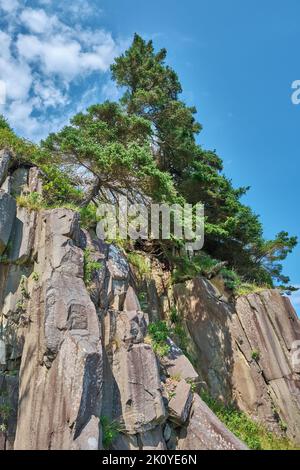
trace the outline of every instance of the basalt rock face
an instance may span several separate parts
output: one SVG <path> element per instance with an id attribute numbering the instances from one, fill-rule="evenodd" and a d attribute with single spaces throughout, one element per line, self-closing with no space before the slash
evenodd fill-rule
<path id="1" fill-rule="evenodd" d="M 184 317 L 185 324 L 197 353 L 197 367 L 200 377 L 204 380 L 211 395 L 224 401 L 235 402 L 238 407 L 274 431 L 280 434 L 284 430 L 288 437 L 297 443 L 300 443 L 300 378 L 299 361 L 295 361 L 300 338 L 300 322 L 288 298 L 282 297 L 277 290 L 268 290 L 238 298 L 235 304 L 226 302 L 218 290 L 208 281 L 200 278 L 175 287 L 175 296 L 178 309 Z"/>
<path id="2" fill-rule="evenodd" d="M 103 242 L 81 228 L 78 214 L 68 209 L 58 209 L 33 211 L 26 207 L 17 207 L 14 196 L 41 191 L 41 182 L 37 168 L 10 169 L 9 158 L 4 153 L 0 155 L 1 182 L 0 199 L 0 310 L 1 314 L 0 347 L 0 448 L 23 450 L 56 449 L 77 450 L 101 450 L 104 444 L 113 449 L 175 449 L 184 447 L 184 439 L 199 414 L 195 409 L 202 400 L 192 392 L 189 380 L 196 381 L 199 375 L 180 349 L 171 342 L 171 356 L 160 363 L 146 337 L 149 317 L 141 308 L 136 292 L 134 275 L 123 252 L 114 246 Z M 223 448 L 245 448 L 238 439 L 230 437 L 211 411 L 207 409 L 206 422 L 217 423 L 216 435 L 224 444 Z M 109 426 L 117 427 L 117 437 L 108 443 L 105 435 Z M 200 446 L 197 435 L 186 446 Z M 181 380 L 172 376 L 182 372 Z"/>
<path id="3" fill-rule="evenodd" d="M 196 393 L 203 389 L 225 402 L 231 402 L 273 431 L 283 433 L 296 442 L 300 443 L 300 371 L 299 360 L 300 323 L 288 299 L 283 297 L 274 289 L 238 298 L 234 304 L 224 293 L 216 282 L 200 278 L 172 287 L 169 272 L 161 269 L 157 260 L 153 260 L 151 279 L 144 285 L 147 299 L 138 296 L 136 276 L 123 251 L 112 244 L 107 244 L 81 228 L 78 214 L 65 208 L 35 211 L 17 205 L 15 196 L 41 191 L 43 185 L 37 168 L 12 168 L 8 153 L 2 152 L 0 158 L 0 449 L 102 449 L 103 445 L 122 450 L 139 449 L 246 449 L 245 445 L 229 432 Z M 174 308 L 183 320 L 182 324 L 189 338 L 189 359 L 174 339 L 168 339 L 169 353 L 159 358 L 154 352 L 147 333 L 149 322 L 168 318 Z M 107 442 L 108 428 L 117 430 L 114 441 Z"/>

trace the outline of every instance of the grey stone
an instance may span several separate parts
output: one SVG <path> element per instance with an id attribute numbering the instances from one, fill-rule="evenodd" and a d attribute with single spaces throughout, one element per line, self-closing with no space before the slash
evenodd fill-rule
<path id="1" fill-rule="evenodd" d="M 169 338 L 167 341 L 170 347 L 169 353 L 161 358 L 160 361 L 167 374 L 171 377 L 179 377 L 182 379 L 188 380 L 197 384 L 199 380 L 199 375 L 189 360 L 184 354 L 180 348 Z"/>
<path id="2" fill-rule="evenodd" d="M 80 435 L 74 442 L 71 446 L 71 450 L 98 450 L 101 446 L 100 422 L 98 417 L 92 416 L 81 432 Z"/>
<path id="3" fill-rule="evenodd" d="M 11 235 L 11 245 L 10 260 L 15 263 L 21 264 L 23 263 L 27 263 L 31 256 L 34 246 L 34 241 L 36 230 L 37 213 L 33 211 L 27 210 L 29 209 L 17 207 L 16 218 L 15 218 Z"/>
<path id="4" fill-rule="evenodd" d="M 166 442 L 168 442 L 170 439 L 172 434 L 172 430 L 171 426 L 167 423 L 166 423 L 164 428 L 164 432 L 163 435 Z"/>
<path id="5" fill-rule="evenodd" d="M 130 285 L 127 290 L 123 307 L 124 312 L 125 311 L 140 311 L 141 309 L 139 301 L 137 296 L 134 290 Z"/>
<path id="6" fill-rule="evenodd" d="M 267 290 L 257 293 L 239 297 L 234 305 L 221 302 L 215 294 L 215 290 L 208 281 L 199 277 L 175 288 L 175 295 L 178 309 L 183 318 L 190 337 L 190 342 L 194 346 L 198 359 L 197 363 L 201 379 L 206 382 L 208 391 L 213 397 L 229 402 L 234 401 L 240 409 L 246 412 L 255 420 L 262 423 L 271 431 L 282 436 L 281 422 L 287 424 L 286 436 L 300 444 L 300 388 L 299 373 L 292 360 L 293 344 L 300 340 L 300 322 L 288 298 L 282 297 L 278 290 Z M 257 358 L 253 358 L 255 351 Z"/>
<path id="7" fill-rule="evenodd" d="M 25 335 L 20 372 L 20 388 L 18 421 L 14 449 L 96 449 L 101 439 L 99 432 L 99 418 L 101 414 L 102 390 L 103 379 L 102 372 L 102 345 L 97 314 L 81 277 L 82 267 L 72 271 L 67 265 L 74 266 L 74 257 L 68 255 L 72 237 L 79 229 L 77 215 L 67 210 L 61 209 L 38 214 L 39 235 L 35 242 L 35 249 L 38 253 L 36 269 L 40 275 L 38 281 L 30 280 L 28 288 L 30 295 L 27 308 L 32 318 Z M 62 250 L 61 244 L 66 247 L 65 256 L 57 256 L 55 252 Z M 78 254 L 77 263 L 81 265 L 83 257 Z"/>
<path id="8" fill-rule="evenodd" d="M 0 191 L 0 256 L 4 252 L 8 243 L 11 233 L 16 212 L 16 204 L 14 199 L 8 194 L 1 190 Z"/>
<path id="9" fill-rule="evenodd" d="M 213 413 L 201 399 L 198 395 L 194 395 L 192 410 L 190 419 L 186 428 L 182 428 L 180 435 L 178 446 L 178 450 L 247 450 L 247 446 L 243 443 L 230 432 Z"/>
<path id="10" fill-rule="evenodd" d="M 122 418 L 124 422 L 124 430 L 129 434 L 133 434 L 142 433 L 153 429 L 164 422 L 166 418 L 166 411 L 163 403 L 159 376 L 156 359 L 155 355 L 149 345 L 143 343 L 133 344 L 128 351 L 119 345 L 113 355 L 113 364 L 112 369 L 115 381 L 119 391 L 122 411 Z"/>
<path id="11" fill-rule="evenodd" d="M 151 430 L 144 433 L 139 434 L 139 439 L 141 443 L 141 446 L 142 450 L 166 450 L 166 446 L 162 433 L 161 427 L 157 425 L 157 427 Z"/>
<path id="12" fill-rule="evenodd" d="M 8 171 L 12 161 L 12 156 L 10 152 L 6 150 L 0 150 L 0 189 L 5 181 L 8 173 Z"/>
<path id="13" fill-rule="evenodd" d="M 169 402 L 168 406 L 169 412 L 169 419 L 173 421 L 178 424 L 183 424 L 187 421 L 191 407 L 193 398 L 193 395 L 191 391 L 191 385 L 186 382 L 185 380 L 181 380 L 177 385 L 174 392 L 174 395 Z"/>
<path id="14" fill-rule="evenodd" d="M 12 173 L 11 178 L 11 194 L 15 197 L 20 195 L 23 191 L 27 185 L 28 181 L 28 177 L 29 169 L 21 167 L 19 167 Z"/>

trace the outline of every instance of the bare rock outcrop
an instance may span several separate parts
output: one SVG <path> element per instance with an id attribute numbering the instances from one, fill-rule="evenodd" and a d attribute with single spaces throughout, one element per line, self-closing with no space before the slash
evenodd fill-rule
<path id="1" fill-rule="evenodd" d="M 85 439 L 81 442 L 80 435 L 89 423 L 93 425 L 93 439 L 99 442 L 99 418 L 101 407 L 102 351 L 99 324 L 95 307 L 86 290 L 83 279 L 83 256 L 81 251 L 74 243 L 72 238 L 79 229 L 78 219 L 74 213 L 64 209 L 40 212 L 38 222 L 39 230 L 35 248 L 37 255 L 33 274 L 29 280 L 28 293 L 29 300 L 26 308 L 29 316 L 27 330 L 25 335 L 20 371 L 20 383 L 18 421 L 15 444 L 15 449 L 61 449 L 72 448 L 75 444 L 79 448 L 90 448 Z M 45 397 L 52 397 L 45 407 Z"/>
<path id="2" fill-rule="evenodd" d="M 282 297 L 277 290 L 268 290 L 238 298 L 235 305 L 224 301 L 211 283 L 201 277 L 175 287 L 175 295 L 177 306 L 183 317 L 190 336 L 196 348 L 198 357 L 197 365 L 201 378 L 206 382 L 209 392 L 215 397 L 227 402 L 234 402 L 237 406 L 270 429 L 280 434 L 284 433 L 295 442 L 300 443 L 300 383 L 299 366 L 293 364 L 293 345 L 300 340 L 300 322 L 288 298 Z"/>
<path id="3" fill-rule="evenodd" d="M 9 241 L 14 221 L 15 220 L 16 206 L 15 200 L 7 193 L 0 189 L 0 255 L 2 255 L 6 249 Z"/>
<path id="4" fill-rule="evenodd" d="M 245 450 L 248 448 L 240 441 L 226 428 L 201 399 L 198 395 L 194 395 L 194 399 L 191 414 L 188 426 L 180 431 L 180 435 L 178 449 L 183 450 Z"/>
<path id="5" fill-rule="evenodd" d="M 2 158 L 2 190 L 0 194 L 0 249 L 5 258 L 0 264 L 0 395 L 10 408 L 7 419 L 0 418 L 3 428 L 0 441 L 1 448 L 29 449 L 102 449 L 104 444 L 112 449 L 229 449 L 246 449 L 245 445 L 229 432 L 195 392 L 204 382 L 212 394 L 227 401 L 234 399 L 237 405 L 258 420 L 266 422 L 271 429 L 277 430 L 286 422 L 288 435 L 297 441 L 299 430 L 299 370 L 292 365 L 292 344 L 299 339 L 299 322 L 290 304 L 275 291 L 267 291 L 256 295 L 240 298 L 235 307 L 219 294 L 209 281 L 200 278 L 178 286 L 173 290 L 167 270 L 160 274 L 158 265 L 152 279 L 147 281 L 148 306 L 138 297 L 135 275 L 122 249 L 97 239 L 92 233 L 81 229 L 77 212 L 65 208 L 35 211 L 25 207 L 17 207 L 13 195 L 41 191 L 42 185 L 37 168 L 4 168 Z M 149 320 L 164 319 L 175 305 L 182 317 L 198 362 L 194 364 L 172 340 L 168 339 L 169 351 L 163 358 L 158 357 L 146 337 Z M 107 444 L 107 425 L 117 430 L 115 439 Z M 169 389 L 170 380 L 175 387 Z"/>

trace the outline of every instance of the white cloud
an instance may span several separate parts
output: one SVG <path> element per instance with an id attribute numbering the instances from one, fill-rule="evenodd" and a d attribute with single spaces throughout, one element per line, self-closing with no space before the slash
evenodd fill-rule
<path id="1" fill-rule="evenodd" d="M 298 315 L 299 316 L 300 316 L 300 284 L 294 286 L 299 289 L 298 291 L 292 293 L 292 294 L 289 298 L 296 311 Z"/>
<path id="2" fill-rule="evenodd" d="M 102 14 L 102 9 L 97 5 L 96 11 L 88 0 L 77 0 L 77 2 L 64 2 L 64 11 L 75 16 L 82 15 L 86 17 L 89 16 L 93 15 L 94 13 L 101 14 Z"/>
<path id="3" fill-rule="evenodd" d="M 293 304 L 298 307 L 300 307 L 300 285 L 296 285 L 295 288 L 296 286 L 299 290 L 295 292 L 291 295 L 291 299 Z"/>
<path id="4" fill-rule="evenodd" d="M 120 91 L 117 87 L 113 81 L 109 80 L 103 85 L 102 90 L 102 94 L 105 100 L 115 101 L 119 100 L 120 96 Z"/>
<path id="5" fill-rule="evenodd" d="M 58 21 L 56 16 L 48 16 L 44 10 L 40 9 L 36 10 L 32 8 L 27 8 L 22 11 L 20 18 L 21 21 L 31 32 L 36 33 L 44 33 L 50 30 L 56 25 Z"/>
<path id="6" fill-rule="evenodd" d="M 26 62 L 14 58 L 11 52 L 12 41 L 9 35 L 3 32 L 0 32 L 0 40 L 1 46 L 0 53 L 0 78 L 6 85 L 7 100 L 26 100 L 28 96 L 32 83 L 32 76 L 30 67 Z"/>
<path id="7" fill-rule="evenodd" d="M 19 1 L 17 0 L 0 0 L 0 9 L 1 9 L 6 13 L 11 13 L 15 11 L 19 6 Z"/>
<path id="8" fill-rule="evenodd" d="M 72 106 L 71 101 L 72 86 L 80 84 L 82 79 L 95 72 L 106 73 L 115 56 L 124 48 L 125 43 L 115 40 L 110 33 L 102 29 L 92 29 L 82 24 L 75 22 L 72 27 L 64 21 L 67 6 L 63 7 L 64 14 L 60 15 L 59 8 L 52 7 L 52 3 L 45 0 L 39 1 L 39 8 L 26 7 L 26 0 L 0 0 L 0 9 L 4 11 L 3 21 L 7 23 L 0 33 L 0 79 L 6 84 L 7 98 L 4 109 L 0 109 L 8 118 L 12 126 L 27 137 L 36 139 L 51 130 L 51 126 L 57 125 L 65 122 L 72 110 L 78 109 L 78 101 Z M 83 0 L 75 0 L 69 8 L 70 16 L 76 11 L 84 10 L 86 14 L 91 12 L 91 4 Z M 118 96 L 112 84 L 108 82 L 101 92 L 111 99 Z M 48 119 L 49 108 L 57 115 Z M 97 96 L 97 91 L 93 90 L 93 96 Z M 79 100 L 83 108 L 86 104 Z M 79 14 L 77 20 L 83 16 Z"/>

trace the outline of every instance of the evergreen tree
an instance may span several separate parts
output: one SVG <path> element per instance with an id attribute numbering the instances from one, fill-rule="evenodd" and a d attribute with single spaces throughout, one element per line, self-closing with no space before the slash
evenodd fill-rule
<path id="1" fill-rule="evenodd" d="M 50 135 L 39 147 L 15 136 L 4 118 L 0 117 L 0 148 L 9 147 L 13 152 L 16 161 L 22 160 L 40 166 L 45 179 L 45 192 L 49 201 L 69 202 L 88 209 L 93 202 L 114 200 L 120 194 L 124 194 L 134 201 L 142 201 L 203 203 L 205 207 L 205 252 L 234 270 L 246 281 L 272 286 L 274 281 L 288 284 L 289 280 L 282 272 L 282 262 L 297 244 L 297 238 L 289 236 L 287 232 L 281 232 L 272 240 L 264 240 L 263 227 L 259 218 L 241 199 L 249 188 L 234 188 L 233 184 L 223 173 L 222 159 L 213 151 L 203 149 L 196 140 L 202 126 L 195 119 L 196 108 L 187 106 L 180 98 L 182 88 L 177 74 L 166 63 L 166 50 L 155 51 L 152 41 L 146 41 L 136 34 L 132 44 L 126 52 L 116 59 L 111 68 L 113 80 L 126 91 L 119 103 L 106 102 L 92 106 L 84 113 L 79 113 L 60 132 Z M 167 242 L 161 251 L 166 252 L 171 242 Z"/>

